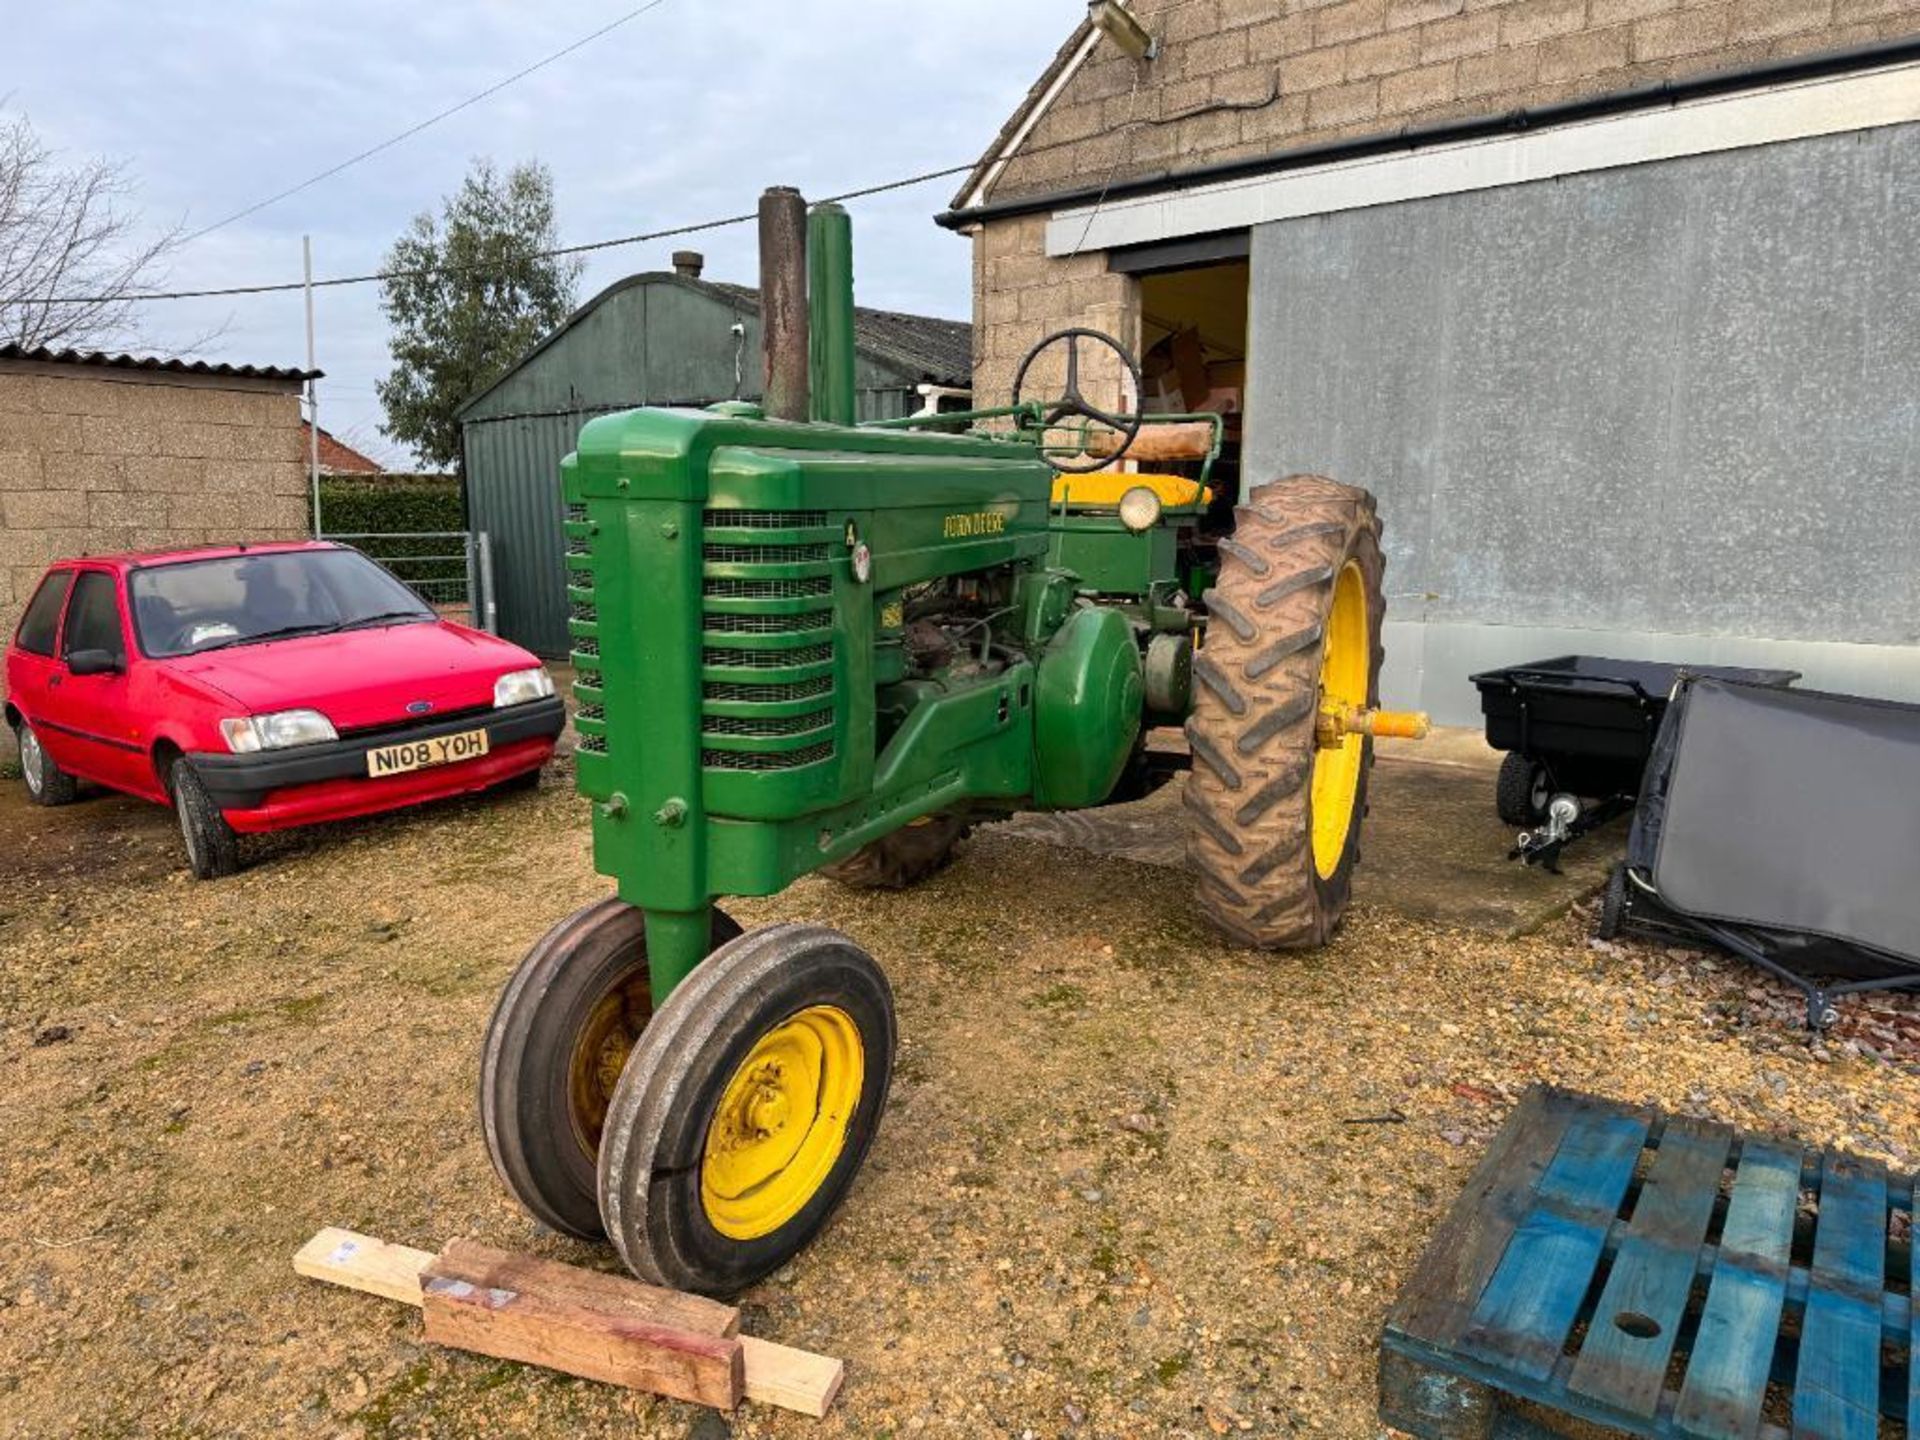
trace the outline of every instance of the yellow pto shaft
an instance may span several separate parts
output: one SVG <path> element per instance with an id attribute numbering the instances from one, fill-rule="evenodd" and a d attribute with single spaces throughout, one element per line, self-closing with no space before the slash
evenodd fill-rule
<path id="1" fill-rule="evenodd" d="M 1424 739 L 1430 732 L 1430 720 L 1426 712 L 1393 711 L 1378 709 L 1358 709 L 1342 712 L 1321 712 L 1316 727 L 1316 741 L 1323 749 L 1340 745 L 1349 733 L 1407 739 Z"/>

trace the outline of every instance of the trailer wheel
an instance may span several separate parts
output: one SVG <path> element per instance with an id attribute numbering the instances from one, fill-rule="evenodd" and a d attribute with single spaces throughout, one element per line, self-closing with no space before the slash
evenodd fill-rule
<path id="1" fill-rule="evenodd" d="M 1496 808 L 1500 819 L 1506 824 L 1530 828 L 1545 821 L 1553 790 L 1552 781 L 1545 766 L 1519 752 L 1508 752 L 1502 760 L 1496 785 Z"/>
<path id="2" fill-rule="evenodd" d="M 950 862 L 960 842 L 971 832 L 971 824 L 958 815 L 940 814 L 920 818 L 861 848 L 846 859 L 823 867 L 821 873 L 851 888 L 899 890 L 909 888 L 942 869 Z"/>
<path id="3" fill-rule="evenodd" d="M 1621 933 L 1627 902 L 1625 864 L 1621 863 L 1613 868 L 1605 885 L 1595 927 L 1595 937 L 1603 941 L 1613 942 Z"/>
<path id="4" fill-rule="evenodd" d="M 652 1007 L 643 911 L 613 896 L 579 909 L 549 929 L 526 953 L 499 997 L 487 1027 L 479 1083 L 480 1122 L 494 1170 L 514 1198 L 541 1224 L 584 1240 L 603 1237 L 596 1195 L 596 1162 L 608 1106 L 629 1052 L 651 1019 Z M 712 935 L 715 946 L 740 934 L 739 925 L 715 908 Z"/>
<path id="5" fill-rule="evenodd" d="M 1377 705 L 1383 610 L 1380 526 L 1371 494 L 1318 476 L 1293 476 L 1255 488 L 1235 511 L 1235 532 L 1220 542 L 1220 578 L 1203 598 L 1210 615 L 1204 643 L 1194 660 L 1194 708 L 1186 726 L 1193 762 L 1186 789 L 1188 855 L 1203 912 L 1228 935 L 1248 945 L 1275 950 L 1325 944 L 1346 912 L 1372 756 L 1371 737 L 1353 732 L 1324 747 L 1318 740 L 1321 713 Z"/>
<path id="6" fill-rule="evenodd" d="M 599 1202 L 606 1230 L 632 1272 L 653 1283 L 720 1296 L 738 1293 L 786 1263 L 824 1227 L 852 1184 L 873 1139 L 890 1083 L 897 1032 L 891 990 L 876 961 L 847 937 L 822 926 L 783 924 L 756 930 L 717 949 L 665 1002 L 633 1051 L 614 1095 L 599 1163 Z"/>

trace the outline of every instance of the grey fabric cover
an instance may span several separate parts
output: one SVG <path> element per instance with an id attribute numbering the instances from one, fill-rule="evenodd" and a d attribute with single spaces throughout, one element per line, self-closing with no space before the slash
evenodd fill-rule
<path id="1" fill-rule="evenodd" d="M 1631 850 L 1637 863 L 1648 864 L 1664 904 L 1682 914 L 1849 942 L 1920 964 L 1920 707 L 1857 697 L 1698 679 L 1685 684 L 1656 747 Z"/>

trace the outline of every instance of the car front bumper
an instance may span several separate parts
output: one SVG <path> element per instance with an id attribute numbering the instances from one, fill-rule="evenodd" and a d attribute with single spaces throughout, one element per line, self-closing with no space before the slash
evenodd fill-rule
<path id="1" fill-rule="evenodd" d="M 508 708 L 355 734 L 337 741 L 250 754 L 194 753 L 187 757 L 215 803 L 237 831 L 258 831 L 362 815 L 488 787 L 540 766 L 549 757 L 567 718 L 560 698 L 549 697 Z M 489 736 L 488 754 L 472 759 L 376 778 L 368 776 L 368 751 L 390 745 L 432 739 L 484 728 Z"/>

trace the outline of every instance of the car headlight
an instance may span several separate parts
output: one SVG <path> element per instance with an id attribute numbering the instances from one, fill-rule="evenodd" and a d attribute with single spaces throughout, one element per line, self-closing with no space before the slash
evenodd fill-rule
<path id="1" fill-rule="evenodd" d="M 553 680 L 543 666 L 503 674 L 495 682 L 493 702 L 495 709 L 553 696 L 555 692 Z"/>
<path id="2" fill-rule="evenodd" d="M 220 728 L 230 750 L 236 753 L 249 753 L 338 740 L 334 726 L 322 713 L 309 709 L 295 709 L 255 716 L 222 719 Z"/>
<path id="3" fill-rule="evenodd" d="M 1125 491 L 1119 500 L 1118 513 L 1122 524 L 1130 531 L 1137 534 L 1151 529 L 1159 520 L 1162 508 L 1160 499 L 1154 490 L 1145 486 L 1134 486 Z"/>

